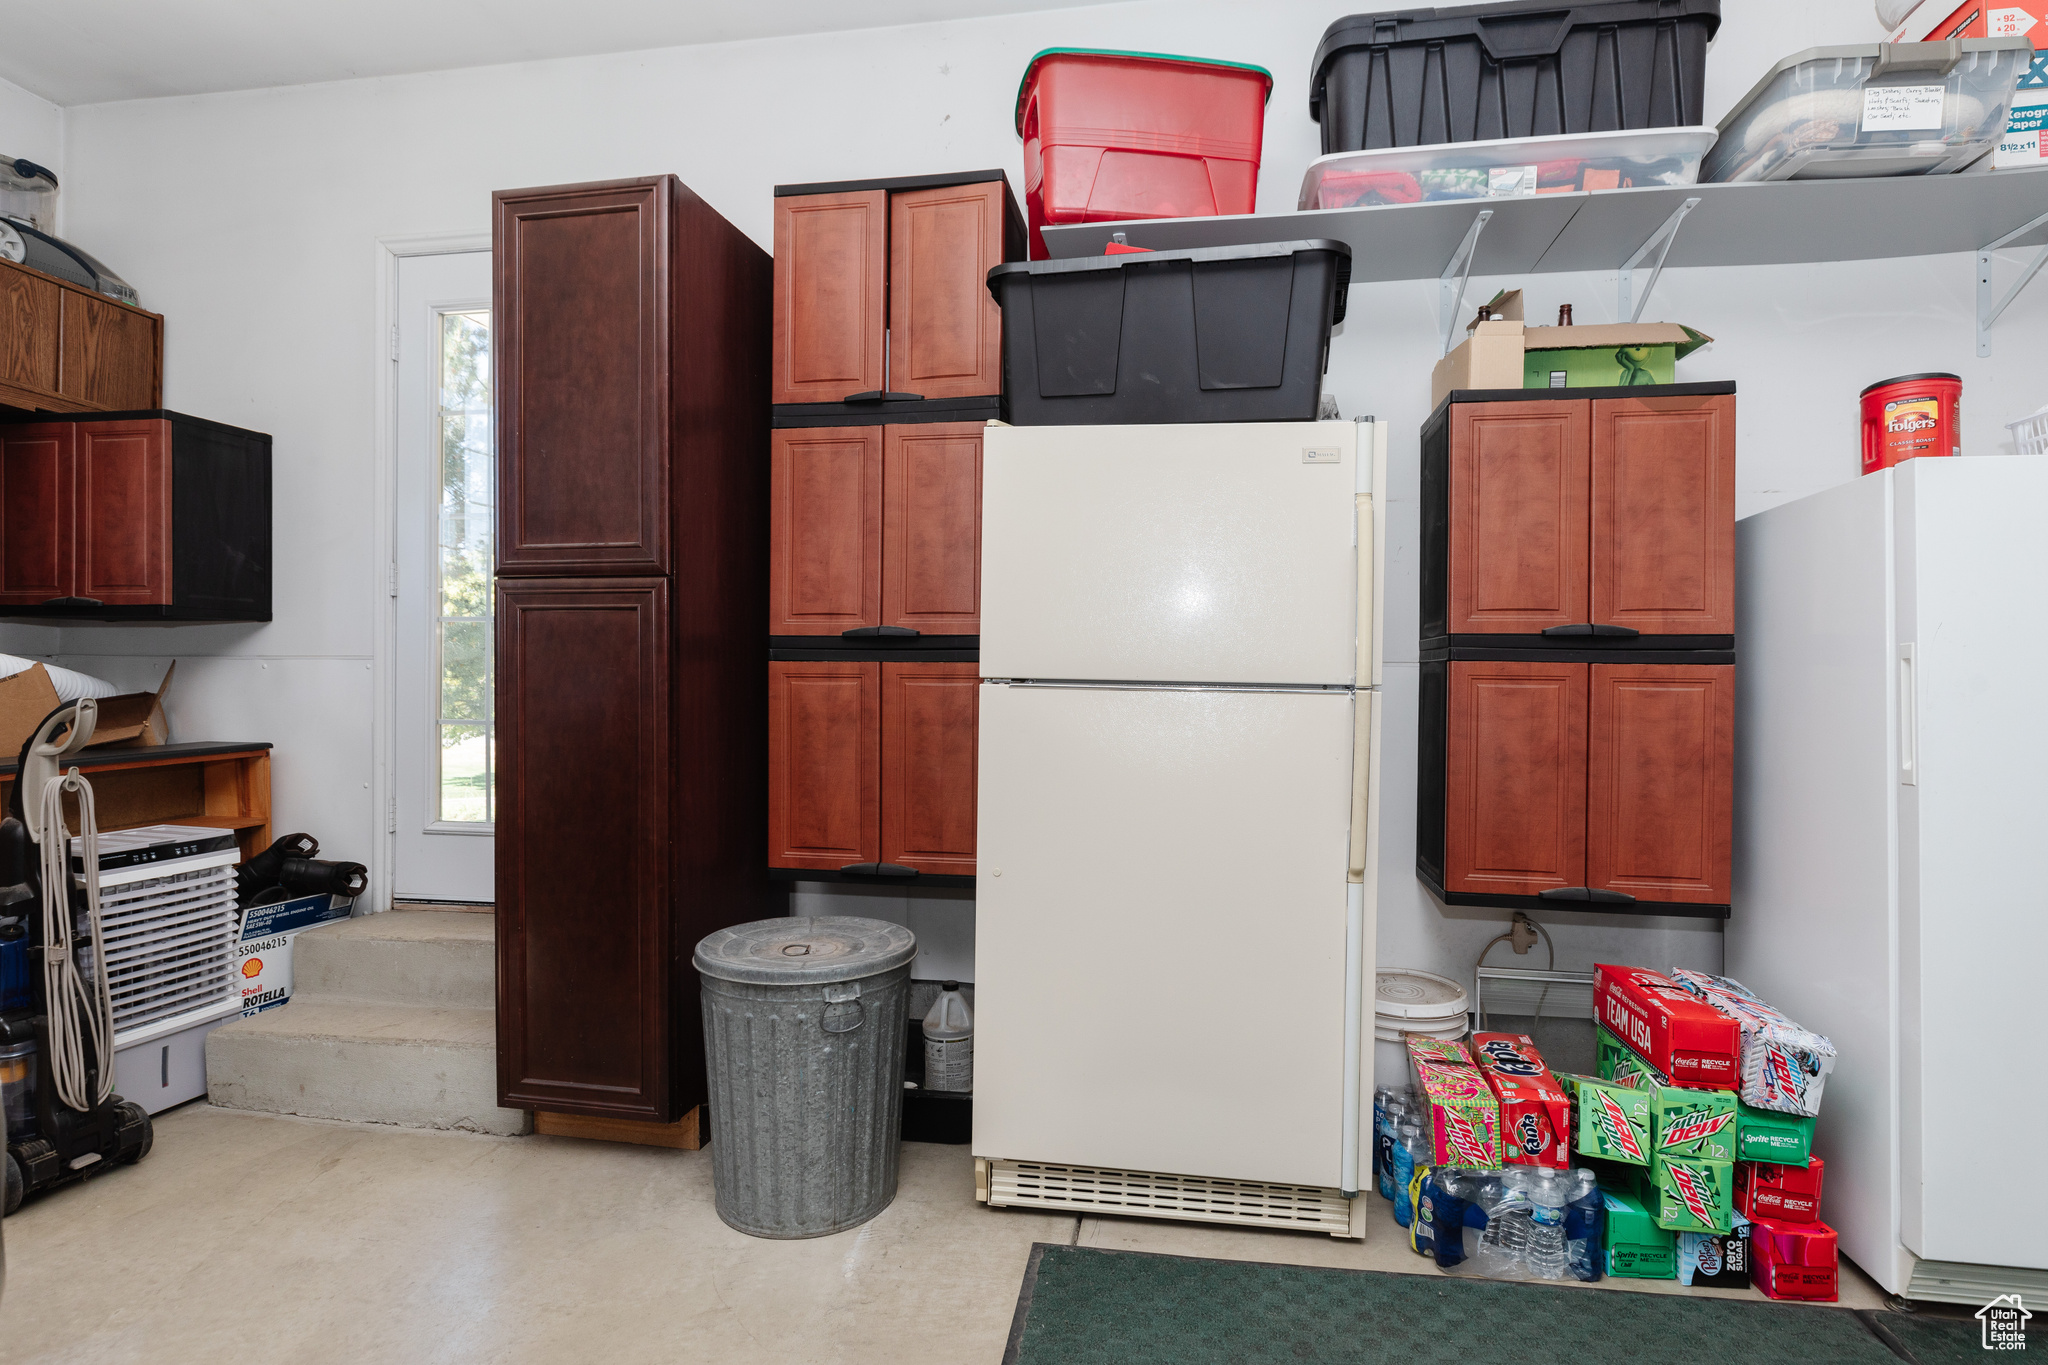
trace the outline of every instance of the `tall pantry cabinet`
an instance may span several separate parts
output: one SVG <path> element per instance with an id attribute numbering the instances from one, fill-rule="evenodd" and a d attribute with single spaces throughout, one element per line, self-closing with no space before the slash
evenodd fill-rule
<path id="1" fill-rule="evenodd" d="M 786 898 L 764 876 L 766 709 L 758 676 L 767 538 L 770 258 L 673 176 L 500 192 L 493 197 L 499 515 L 496 613 L 498 1054 L 500 1103 L 533 1110 L 670 1123 L 704 1101 L 705 1075 L 693 947 L 713 929 L 786 912 Z"/>

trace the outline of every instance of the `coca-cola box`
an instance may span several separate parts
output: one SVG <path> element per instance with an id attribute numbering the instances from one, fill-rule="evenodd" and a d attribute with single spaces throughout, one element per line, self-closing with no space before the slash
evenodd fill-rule
<path id="1" fill-rule="evenodd" d="M 1471 1052 L 1499 1102 L 1502 1155 L 1506 1163 L 1569 1169 L 1572 1131 L 1569 1100 L 1528 1035 L 1489 1032 L 1472 1035 Z"/>
<path id="2" fill-rule="evenodd" d="M 1654 970 L 1596 963 L 1595 998 L 1598 1021 L 1674 1085 L 1710 1089 L 1733 1089 L 1737 1086 L 1741 1036 L 1737 1022 Z"/>
<path id="3" fill-rule="evenodd" d="M 1738 1209 L 1748 1218 L 1766 1218 L 1788 1223 L 1808 1223 L 1817 1221 L 1825 1162 L 1816 1156 L 1807 1167 L 1741 1161 L 1736 1168 L 1736 1197 Z"/>
<path id="4" fill-rule="evenodd" d="M 1769 1298 L 1833 1302 L 1838 1298 L 1839 1282 L 1837 1232 L 1823 1222 L 1790 1223 L 1760 1218 L 1752 1220 L 1752 1281 Z"/>

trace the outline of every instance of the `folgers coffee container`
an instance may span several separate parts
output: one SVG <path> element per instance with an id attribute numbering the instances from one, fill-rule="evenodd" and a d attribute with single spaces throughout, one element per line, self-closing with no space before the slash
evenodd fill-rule
<path id="1" fill-rule="evenodd" d="M 1862 472 L 1866 474 L 1894 466 L 1911 457 L 1960 455 L 1960 376 L 1944 372 L 1900 377 L 1872 385 L 1862 391 Z"/>

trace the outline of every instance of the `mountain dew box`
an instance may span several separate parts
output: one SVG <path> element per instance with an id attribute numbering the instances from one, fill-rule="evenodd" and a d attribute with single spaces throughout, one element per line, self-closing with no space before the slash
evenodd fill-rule
<path id="1" fill-rule="evenodd" d="M 1815 1119 L 1753 1108 L 1738 1101 L 1736 1131 L 1737 1160 L 1805 1167 L 1811 1158 Z"/>
<path id="2" fill-rule="evenodd" d="M 1832 1302 L 1838 1298 L 1839 1272 L 1837 1234 L 1833 1228 L 1822 1222 L 1791 1224 L 1761 1218 L 1752 1220 L 1752 1281 L 1769 1298 Z"/>
<path id="3" fill-rule="evenodd" d="M 1657 1194 L 1656 1223 L 1669 1230 L 1726 1233 L 1731 1230 L 1734 1210 L 1734 1163 L 1657 1155 L 1650 1172 Z"/>
<path id="4" fill-rule="evenodd" d="M 1741 1033 L 1736 1021 L 1658 972 L 1637 967 L 1595 964 L 1596 1020 L 1675 1085 L 1712 1089 L 1733 1089 L 1737 1083 Z"/>
<path id="5" fill-rule="evenodd" d="M 1580 1076 L 1566 1074 L 1562 1078 L 1573 1101 L 1573 1144 L 1576 1151 L 1593 1157 L 1639 1165 L 1649 1165 L 1651 1150 L 1651 1092 Z"/>
<path id="6" fill-rule="evenodd" d="M 1527 1034 L 1479 1033 L 1471 1038 L 1473 1056 L 1499 1102 L 1504 1161 L 1510 1164 L 1570 1168 L 1570 1102 Z"/>
<path id="7" fill-rule="evenodd" d="M 1428 1106 L 1431 1138 L 1430 1166 L 1450 1165 L 1482 1170 L 1495 1170 L 1501 1167 L 1500 1103 L 1477 1068 L 1418 1060 L 1415 1065 L 1420 1090 Z"/>
<path id="8" fill-rule="evenodd" d="M 1676 1235 L 1658 1227 L 1641 1200 L 1629 1193 L 1607 1190 L 1603 1185 L 1602 1192 L 1606 1212 L 1604 1241 L 1608 1275 L 1620 1277 L 1670 1279 L 1676 1276 Z"/>
<path id="9" fill-rule="evenodd" d="M 1732 1092 L 1663 1087 L 1651 1091 L 1653 1149 L 1658 1156 L 1678 1156 L 1717 1161 L 1732 1161 L 1736 1158 L 1737 1119 L 1736 1098 Z"/>
<path id="10" fill-rule="evenodd" d="M 1637 1088 L 1647 1089 L 1672 1085 L 1670 1079 L 1645 1062 L 1615 1035 L 1596 1023 L 1597 1074 L 1600 1079 Z"/>

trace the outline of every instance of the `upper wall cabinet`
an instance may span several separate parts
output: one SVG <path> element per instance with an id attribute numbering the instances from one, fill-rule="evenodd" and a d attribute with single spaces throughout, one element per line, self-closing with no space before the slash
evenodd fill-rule
<path id="1" fill-rule="evenodd" d="M 1423 590 L 1421 634 L 1424 648 L 1468 641 L 1499 646 L 1518 636 L 1530 644 L 1612 647 L 1731 647 L 1734 630 L 1734 538 L 1735 402 L 1732 385 L 1669 386 L 1644 397 L 1531 396 L 1513 401 L 1459 401 L 1458 394 L 1432 417 L 1423 432 Z"/>
<path id="2" fill-rule="evenodd" d="M 21 265 L 0 260 L 0 405 L 31 411 L 59 413 L 155 410 L 161 402 L 163 319 Z"/>
<path id="3" fill-rule="evenodd" d="M 930 177 L 778 187 L 774 219 L 775 295 L 772 393 L 779 425 L 845 425 L 851 422 L 998 416 L 1001 386 L 1000 313 L 984 282 L 989 268 L 1024 254 L 1023 223 L 1000 170 Z"/>

